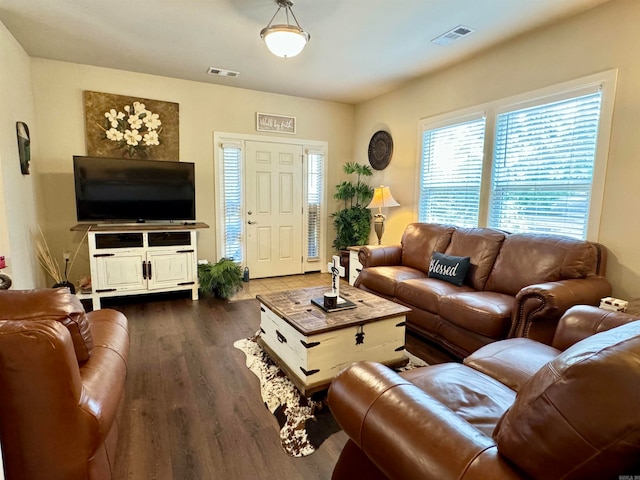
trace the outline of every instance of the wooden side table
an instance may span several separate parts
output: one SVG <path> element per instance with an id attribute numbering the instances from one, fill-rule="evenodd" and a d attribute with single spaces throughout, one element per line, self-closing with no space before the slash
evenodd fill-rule
<path id="1" fill-rule="evenodd" d="M 629 314 L 630 315 L 636 316 L 640 319 L 640 298 L 636 298 L 629 301 L 625 313 Z"/>
<path id="2" fill-rule="evenodd" d="M 362 269 L 362 265 L 359 261 L 359 252 L 362 247 L 360 246 L 348 246 L 349 254 L 349 272 L 348 281 L 351 286 L 353 286 L 359 274 Z"/>

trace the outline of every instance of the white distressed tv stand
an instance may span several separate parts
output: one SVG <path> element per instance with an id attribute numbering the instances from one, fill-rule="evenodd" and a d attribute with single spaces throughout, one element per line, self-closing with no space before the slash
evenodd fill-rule
<path id="1" fill-rule="evenodd" d="M 202 228 L 208 228 L 207 224 L 199 222 L 190 223 L 146 224 L 79 224 L 70 229 L 74 231 L 87 231 L 92 287 L 91 292 L 79 292 L 80 299 L 91 299 L 94 311 L 101 308 L 101 298 L 187 290 L 191 290 L 192 300 L 198 300 L 197 253 L 196 230 Z"/>

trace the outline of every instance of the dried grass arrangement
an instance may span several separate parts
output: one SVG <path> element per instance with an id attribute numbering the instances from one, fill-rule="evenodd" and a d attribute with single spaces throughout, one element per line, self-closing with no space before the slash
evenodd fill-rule
<path id="1" fill-rule="evenodd" d="M 36 246 L 38 261 L 45 271 L 54 281 L 56 285 L 72 286 L 68 280 L 68 276 L 70 273 L 78 253 L 88 234 L 90 227 L 87 230 L 78 245 L 72 258 L 69 252 L 63 253 L 63 258 L 65 262 L 63 271 L 61 270 L 60 263 L 51 252 L 45 237 L 40 226 L 38 224 L 38 234 L 33 233 L 34 242 Z"/>

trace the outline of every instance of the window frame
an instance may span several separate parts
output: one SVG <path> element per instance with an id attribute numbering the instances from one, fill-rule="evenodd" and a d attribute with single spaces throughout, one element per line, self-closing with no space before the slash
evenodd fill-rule
<path id="1" fill-rule="evenodd" d="M 423 149 L 425 132 L 464 124 L 479 120 L 484 120 L 484 151 L 481 170 L 481 177 L 479 191 L 479 201 L 478 222 L 479 220 L 480 210 L 482 206 L 482 185 L 484 181 L 484 158 L 486 158 L 486 145 L 487 141 L 486 136 L 486 112 L 482 110 L 473 109 L 457 112 L 460 114 L 454 117 L 449 114 L 431 118 L 426 121 L 421 122 L 419 132 L 419 155 L 417 179 L 418 180 L 416 206 L 417 210 L 417 218 L 420 219 L 420 213 L 422 186 L 423 166 L 422 162 L 424 155 Z"/>
<path id="2" fill-rule="evenodd" d="M 223 173 L 224 171 L 224 149 L 228 147 L 238 149 L 239 151 L 239 178 L 241 183 L 244 176 L 245 161 L 244 163 L 245 147 L 244 142 L 226 140 L 219 143 L 220 157 L 218 168 L 220 174 L 215 176 L 218 180 L 216 183 L 216 188 L 218 199 L 216 203 L 217 207 L 216 218 L 225 219 L 225 200 L 223 196 L 225 191 L 225 185 Z M 214 261 L 226 256 L 226 221 L 223 226 L 220 221 L 216 230 L 216 237 L 221 240 L 217 243 L 219 247 L 218 257 Z M 241 258 L 233 260 L 240 264 L 246 264 L 246 251 L 244 239 L 244 229 L 241 228 L 240 237 L 240 242 Z M 241 194 L 239 199 L 240 207 L 240 224 L 244 226 L 245 218 L 244 195 Z M 242 192 L 242 183 L 240 186 L 240 192 Z"/>
<path id="3" fill-rule="evenodd" d="M 306 265 L 321 263 L 325 259 L 326 231 L 327 226 L 326 217 L 327 205 L 326 200 L 327 190 L 326 186 L 327 156 L 325 149 L 315 148 L 311 148 L 307 146 L 304 149 L 304 156 L 305 162 L 303 168 L 303 175 L 305 179 L 303 191 L 303 206 L 304 210 L 303 221 L 303 243 L 304 261 Z M 321 156 L 320 186 L 321 191 L 318 218 L 318 255 L 314 257 L 309 256 L 309 245 L 308 238 L 310 213 L 309 206 L 309 181 L 311 173 L 309 169 L 311 155 Z"/>
<path id="4" fill-rule="evenodd" d="M 488 227 L 492 179 L 492 170 L 497 116 L 501 113 L 549 103 L 563 99 L 580 96 L 582 92 L 598 87 L 602 89 L 601 107 L 590 197 L 590 203 L 587 221 L 586 240 L 598 241 L 599 236 L 606 175 L 618 72 L 617 68 L 606 71 L 498 100 L 473 107 L 458 110 L 444 114 L 420 119 L 418 127 L 416 178 L 416 189 L 414 217 L 417 222 L 419 218 L 420 188 L 420 174 L 422 166 L 422 134 L 426 130 L 464 122 L 464 118 L 481 113 L 485 114 L 485 142 L 478 222 L 479 227 Z"/>

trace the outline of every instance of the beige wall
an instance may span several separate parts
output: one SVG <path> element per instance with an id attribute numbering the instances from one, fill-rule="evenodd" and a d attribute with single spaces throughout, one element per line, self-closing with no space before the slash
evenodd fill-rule
<path id="1" fill-rule="evenodd" d="M 180 159 L 196 162 L 198 219 L 213 226 L 199 235 L 200 257 L 215 258 L 215 229 L 213 179 L 213 131 L 255 134 L 255 111 L 297 116 L 299 139 L 329 140 L 330 171 L 327 183 L 329 196 L 342 176 L 340 166 L 347 160 L 366 162 L 369 137 L 378 129 L 388 129 L 394 137 L 394 154 L 389 168 L 375 174 L 372 184 L 389 184 L 402 206 L 389 211 L 384 243 L 398 242 L 406 224 L 415 219 L 418 125 L 420 119 L 522 93 L 610 69 L 618 68 L 618 84 L 599 241 L 610 249 L 608 275 L 614 286 L 614 295 L 624 298 L 640 297 L 640 255 L 636 255 L 636 240 L 640 233 L 640 223 L 634 217 L 640 202 L 640 167 L 637 162 L 640 112 L 640 31 L 636 28 L 640 17 L 640 2 L 633 0 L 614 0 L 590 11 L 550 27 L 529 33 L 452 67 L 411 82 L 397 90 L 354 107 L 346 105 L 45 60 L 32 59 L 29 72 L 26 55 L 0 23 L 0 105 L 7 114 L 2 115 L 3 128 L 0 132 L 0 176 L 5 193 L 0 196 L 0 248 L 11 249 L 11 260 L 19 256 L 21 264 L 34 263 L 25 245 L 26 225 L 33 224 L 33 181 L 42 194 L 40 219 L 55 251 L 72 250 L 80 239 L 68 230 L 75 223 L 71 156 L 85 153 L 82 96 L 83 89 L 178 102 L 180 106 Z M 23 177 L 14 173 L 18 163 L 12 124 L 24 114 L 35 136 L 34 175 Z M 84 254 L 73 272 L 72 281 L 89 269 Z M 28 215 L 14 214 L 8 202 L 26 209 Z M 332 230 L 327 228 L 327 243 L 332 244 Z M 33 81 L 33 106 L 28 84 Z"/>
<path id="2" fill-rule="evenodd" d="M 72 163 L 72 155 L 85 155 L 84 124 L 82 91 L 90 90 L 180 103 L 180 160 L 193 161 L 196 165 L 197 219 L 210 225 L 210 229 L 199 231 L 199 257 L 215 261 L 214 174 L 213 132 L 255 134 L 255 113 L 262 112 L 288 115 L 297 117 L 297 139 L 329 141 L 329 162 L 340 162 L 351 158 L 354 107 L 347 105 L 148 75 L 40 59 L 32 59 L 33 86 L 40 148 L 39 171 L 42 187 L 43 221 L 53 249 L 59 252 L 74 249 L 82 235 L 69 233 L 69 228 L 76 223 Z M 88 273 L 88 255 L 83 251 L 70 279 L 76 281 L 80 274 Z M 331 168 L 327 185 L 337 184 L 340 171 Z M 331 245 L 331 233 L 327 230 L 327 243 Z"/>
<path id="3" fill-rule="evenodd" d="M 32 162 L 30 175 L 21 175 L 16 134 L 16 121 L 23 121 L 29 126 L 32 140 L 32 154 L 37 153 L 38 135 L 35 121 L 31 81 L 30 58 L 1 22 L 0 25 L 0 221 L 0 255 L 5 255 L 8 267 L 1 272 L 12 276 L 13 288 L 26 289 L 35 287 L 39 276 L 39 270 L 32 246 L 31 233 L 37 226 L 36 213 L 35 180 L 40 166 Z"/>
<path id="4" fill-rule="evenodd" d="M 553 26 L 527 34 L 457 65 L 407 84 L 402 88 L 356 107 L 354 158 L 365 158 L 369 137 L 382 126 L 386 126 L 394 137 L 394 153 L 389 167 L 374 177 L 374 183 L 389 184 L 401 207 L 389 211 L 384 243 L 399 242 L 405 224 L 416 219 L 416 206 L 418 143 L 418 123 L 420 119 L 503 98 L 611 69 L 618 68 L 618 82 L 599 239 L 609 250 L 608 277 L 613 285 L 615 296 L 628 299 L 640 296 L 640 255 L 638 251 L 640 228 L 637 211 L 640 207 L 640 60 L 640 2 L 636 0 L 612 0 L 611 2 Z"/>

